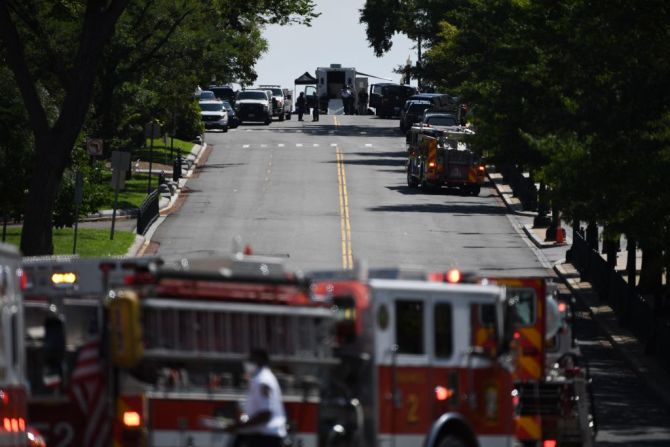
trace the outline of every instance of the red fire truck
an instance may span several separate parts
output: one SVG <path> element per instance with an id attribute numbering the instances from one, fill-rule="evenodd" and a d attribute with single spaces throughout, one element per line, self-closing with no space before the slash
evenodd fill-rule
<path id="1" fill-rule="evenodd" d="M 22 266 L 25 277 L 24 301 L 26 353 L 31 394 L 28 400 L 28 412 L 32 425 L 41 431 L 50 446 L 74 447 L 95 444 L 86 438 L 86 433 L 96 429 L 95 423 L 91 423 L 87 414 L 97 408 L 104 414 L 108 414 L 104 346 L 104 301 L 109 287 L 122 284 L 125 276 L 130 272 L 145 268 L 158 260 L 150 258 L 81 258 L 73 256 L 23 258 Z M 77 399 L 78 391 L 96 386 L 92 392 L 85 392 L 86 399 Z"/>
<path id="2" fill-rule="evenodd" d="M 331 374 L 335 386 L 328 387 L 333 394 L 322 407 L 322 424 L 330 428 L 325 445 L 371 445 L 445 447 L 514 446 L 513 379 L 506 347 L 511 343 L 504 288 L 488 285 L 462 284 L 443 284 L 425 281 L 425 275 L 418 274 L 421 279 L 370 279 L 369 271 L 367 280 L 338 274 L 329 279 L 326 275 L 316 273 L 313 289 L 316 296 L 334 306 L 339 316 L 337 331 L 339 365 Z M 491 313 L 496 325 L 496 346 L 489 350 L 476 344 L 474 324 L 482 313 Z"/>
<path id="3" fill-rule="evenodd" d="M 23 311 L 21 291 L 21 284 L 22 278 L 20 266 L 20 256 L 17 250 L 12 246 L 0 243 L 0 445 L 15 447 L 28 445 L 26 404 L 27 394 L 27 383 L 25 379 L 25 358 L 23 332 Z"/>
<path id="4" fill-rule="evenodd" d="M 327 371 L 339 361 L 332 355 L 334 315 L 329 305 L 312 301 L 308 283 L 300 277 L 286 271 L 276 259 L 254 256 L 236 257 L 183 262 L 178 268 L 164 267 L 130 277 L 129 288 L 112 290 L 109 303 L 111 354 L 115 364 L 116 391 L 115 445 L 184 446 L 222 446 L 229 441 L 229 435 L 221 429 L 237 417 L 246 389 L 242 365 L 252 348 L 265 349 L 270 355 L 273 369 L 281 386 L 293 446 L 318 447 L 318 418 L 323 380 Z"/>
<path id="5" fill-rule="evenodd" d="M 514 396 L 517 401 L 515 418 L 517 438 L 526 446 L 556 447 L 573 445 L 587 447 L 594 445 L 594 409 L 588 367 L 572 340 L 571 329 L 568 319 L 570 310 L 567 301 L 558 299 L 558 286 L 548 283 L 545 278 L 485 278 L 449 273 L 431 273 L 428 279 L 449 282 L 472 282 L 498 284 L 507 287 L 510 305 L 514 310 L 514 340 L 517 352 L 514 373 Z M 486 347 L 495 345 L 494 320 L 490 317 L 475 322 L 476 342 L 478 346 Z"/>
<path id="6" fill-rule="evenodd" d="M 461 126 L 434 126 L 416 125 L 411 128 L 407 135 L 407 183 L 410 188 L 420 187 L 424 189 L 443 186 L 457 188 L 467 194 L 478 195 L 485 178 L 485 169 L 479 156 L 468 147 L 468 139 L 475 133 L 469 129 Z"/>

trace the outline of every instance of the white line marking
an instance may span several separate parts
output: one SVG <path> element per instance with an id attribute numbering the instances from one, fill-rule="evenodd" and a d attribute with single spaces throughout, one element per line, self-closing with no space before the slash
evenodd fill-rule
<path id="1" fill-rule="evenodd" d="M 337 144 L 336 143 L 332 143 L 331 142 L 330 147 L 337 147 Z"/>
<path id="2" fill-rule="evenodd" d="M 362 131 L 361 130 L 360 135 L 365 135 L 368 133 L 366 131 Z"/>
<path id="3" fill-rule="evenodd" d="M 365 144 L 365 147 L 371 147 L 374 145 L 370 144 Z"/>
<path id="4" fill-rule="evenodd" d="M 244 146 L 243 144 L 243 148 L 248 148 L 251 146 L 249 144 L 245 144 Z"/>
<path id="5" fill-rule="evenodd" d="M 303 144 L 299 143 L 298 144 L 297 142 L 296 147 L 303 147 Z"/>
<path id="6" fill-rule="evenodd" d="M 285 147 L 285 144 L 280 143 L 279 145 L 278 143 L 278 147 Z"/>
<path id="7" fill-rule="evenodd" d="M 314 143 L 312 146 L 313 147 L 319 147 L 319 144 Z"/>
<path id="8" fill-rule="evenodd" d="M 267 144 L 261 144 L 260 147 L 262 148 L 266 148 L 267 146 Z"/>

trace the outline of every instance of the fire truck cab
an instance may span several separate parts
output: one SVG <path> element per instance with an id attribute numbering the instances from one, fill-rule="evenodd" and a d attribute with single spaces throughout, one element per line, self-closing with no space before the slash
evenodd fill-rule
<path id="1" fill-rule="evenodd" d="M 339 426 L 330 431 L 343 434 L 343 445 L 415 446 L 438 447 L 512 446 L 514 442 L 513 402 L 512 398 L 513 382 L 506 346 L 510 343 L 509 325 L 507 321 L 505 289 L 497 286 L 441 284 L 422 280 L 376 279 L 365 280 L 323 279 L 314 284 L 315 295 L 333 304 L 339 316 L 337 332 L 339 365 L 331 374 L 342 395 L 341 401 L 354 402 L 351 406 L 358 407 L 359 425 Z M 490 349 L 477 349 L 473 329 L 474 322 L 482 312 L 492 316 L 497 325 L 496 335 L 499 343 Z M 330 415 L 337 422 L 336 407 L 322 410 L 324 424 Z"/>
<path id="2" fill-rule="evenodd" d="M 26 404 L 28 385 L 25 379 L 25 359 L 23 329 L 23 311 L 21 289 L 22 276 L 20 266 L 20 255 L 14 246 L 0 243 L 0 446 L 21 447 L 26 446 L 28 442 L 27 423 L 27 409 Z"/>
<path id="3" fill-rule="evenodd" d="M 97 258 L 80 258 L 76 256 L 50 256 L 46 257 L 25 257 L 21 264 L 25 277 L 24 297 L 26 354 L 31 395 L 27 402 L 31 422 L 44 436 L 48 444 L 68 446 L 85 445 L 84 435 L 87 423 L 87 416 L 72 398 L 71 387 L 79 353 L 92 340 L 105 341 L 105 311 L 104 304 L 108 289 L 122 284 L 126 275 L 139 269 L 145 269 L 156 260 L 150 257 L 142 258 L 111 257 Z M 106 364 L 106 359 L 100 355 L 100 365 Z M 102 347 L 101 353 L 107 351 Z"/>
<path id="4" fill-rule="evenodd" d="M 478 154 L 469 149 L 468 140 L 475 132 L 463 126 L 439 126 L 431 127 L 423 125 L 414 125 L 407 134 L 407 187 L 427 189 L 440 186 L 459 188 L 463 193 L 477 196 L 485 179 L 485 169 Z"/>

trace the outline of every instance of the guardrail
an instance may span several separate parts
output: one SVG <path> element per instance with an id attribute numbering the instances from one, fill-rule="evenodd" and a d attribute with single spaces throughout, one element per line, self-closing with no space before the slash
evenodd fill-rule
<path id="1" fill-rule="evenodd" d="M 608 303 L 614 310 L 621 324 L 633 332 L 638 339 L 645 344 L 647 351 L 656 358 L 670 372 L 670 318 L 664 318 L 655 311 L 654 303 L 642 296 L 624 280 L 622 274 L 613 269 L 597 251 L 590 248 L 581 231 L 575 233 L 570 251 L 570 260 L 580 273 L 582 279 L 591 283 L 598 293 L 599 300 Z"/>
<path id="2" fill-rule="evenodd" d="M 143 235 L 150 226 L 159 216 L 159 191 L 156 189 L 149 193 L 139 208 L 137 219 L 137 234 L 141 234 Z"/>

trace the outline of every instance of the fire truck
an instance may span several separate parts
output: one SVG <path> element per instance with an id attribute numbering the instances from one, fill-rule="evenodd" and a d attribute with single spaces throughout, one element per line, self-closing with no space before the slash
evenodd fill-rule
<path id="1" fill-rule="evenodd" d="M 430 273 L 429 279 L 435 281 L 487 283 L 502 285 L 507 289 L 511 307 L 514 311 L 514 340 L 516 352 L 514 374 L 514 387 L 516 436 L 524 446 L 558 447 L 565 446 L 593 447 L 596 425 L 588 365 L 576 346 L 571 333 L 569 300 L 559 299 L 559 287 L 543 278 L 483 278 L 472 275 L 455 274 L 451 271 L 446 273 Z M 475 322 L 476 344 L 481 347 L 494 346 L 495 340 L 493 318 L 481 318 Z"/>
<path id="2" fill-rule="evenodd" d="M 23 330 L 23 311 L 21 291 L 22 276 L 20 266 L 20 256 L 17 250 L 12 246 L 0 243 L 0 399 L 0 446 L 22 447 L 28 445 L 27 420 L 27 412 L 26 403 L 28 391 L 25 375 L 25 360 Z"/>
<path id="3" fill-rule="evenodd" d="M 407 183 L 410 188 L 420 187 L 425 190 L 436 187 L 459 188 L 463 193 L 476 196 L 480 193 L 481 186 L 485 179 L 485 168 L 478 154 L 468 148 L 468 140 L 475 132 L 463 126 L 436 126 L 414 125 L 407 134 Z"/>
<path id="4" fill-rule="evenodd" d="M 512 446 L 515 441 L 512 363 L 506 347 L 512 344 L 505 289 L 499 286 L 475 284 L 448 284 L 426 281 L 426 275 L 419 273 L 404 277 L 383 272 L 380 277 L 370 270 L 362 275 L 342 273 L 331 276 L 320 272 L 314 274 L 313 294 L 320 299 L 331 304 L 338 314 L 336 353 L 341 362 L 331 373 L 330 393 L 321 408 L 324 445 L 366 446 L 370 445 L 443 447 Z M 495 320 L 496 346 L 477 346 L 475 324 L 483 313 Z"/>
<path id="5" fill-rule="evenodd" d="M 220 446 L 231 441 L 223 429 L 238 416 L 246 391 L 246 379 L 242 366 L 252 348 L 265 349 L 269 354 L 273 369 L 281 387 L 289 426 L 290 442 L 295 446 L 318 447 L 318 418 L 324 376 L 339 360 L 332 355 L 335 315 L 328 304 L 311 300 L 309 283 L 301 277 L 285 270 L 282 262 L 276 259 L 250 255 L 227 258 L 183 261 L 176 267 L 167 266 L 131 276 L 126 287 L 112 290 L 108 301 L 110 349 L 114 365 L 116 409 L 114 433 L 115 445 L 184 446 Z"/>
<path id="6" fill-rule="evenodd" d="M 150 263 L 159 262 L 153 258 L 80 258 L 76 256 L 51 256 L 47 257 L 25 257 L 21 263 L 24 275 L 25 348 L 31 394 L 28 400 L 28 412 L 32 425 L 39 429 L 46 439 L 49 446 L 70 446 L 95 445 L 86 441 L 87 426 L 95 427 L 90 423 L 85 412 L 97 406 L 104 414 L 108 414 L 106 388 L 100 387 L 99 392 L 88 396 L 88 402 L 81 403 L 74 392 L 79 388 L 86 388 L 92 383 L 105 381 L 106 358 L 103 343 L 105 339 L 105 310 L 103 305 L 109 287 L 123 284 L 126 275 L 139 269 L 146 269 Z M 86 363 L 85 356 L 89 356 L 91 363 Z M 96 372 L 87 376 L 85 371 Z"/>

